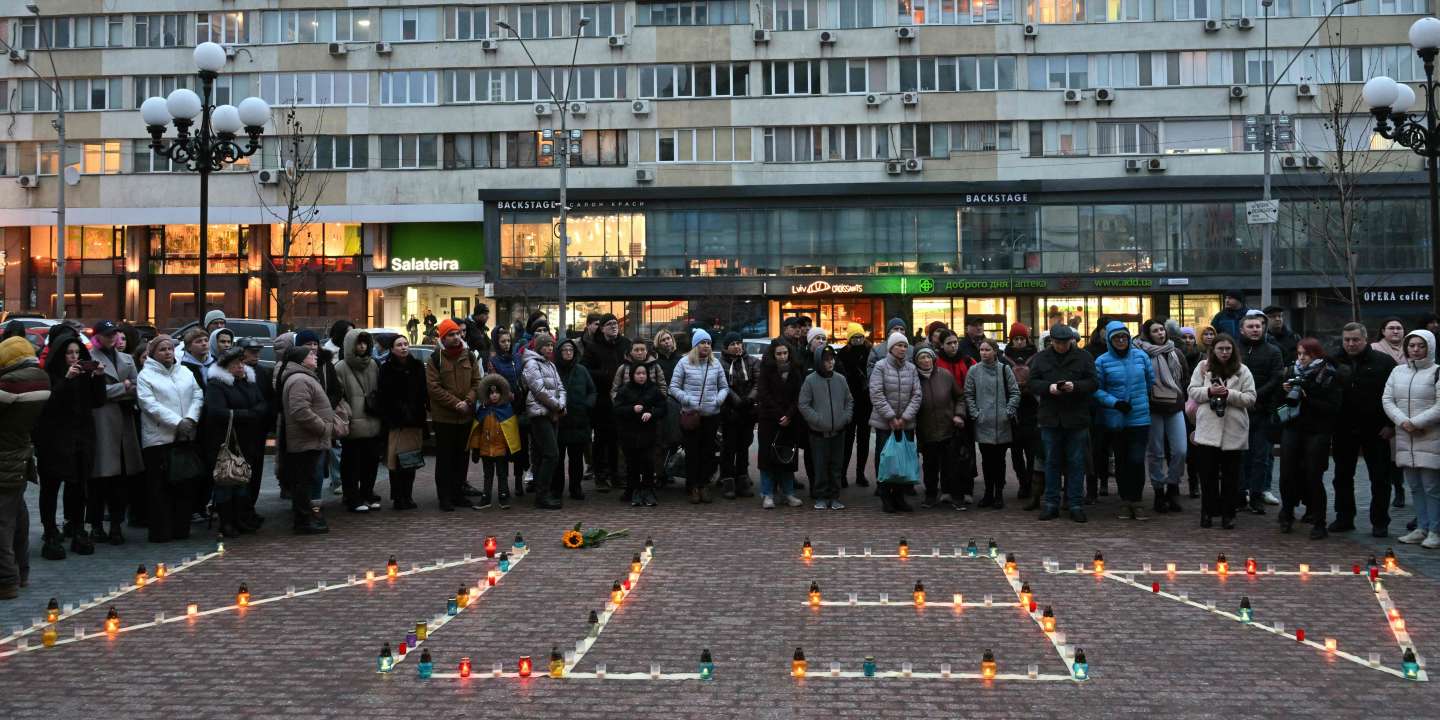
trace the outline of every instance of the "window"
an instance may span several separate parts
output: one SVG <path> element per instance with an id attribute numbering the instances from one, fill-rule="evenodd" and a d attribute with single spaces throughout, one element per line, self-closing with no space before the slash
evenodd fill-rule
<path id="1" fill-rule="evenodd" d="M 1079 156 L 1088 154 L 1088 129 L 1085 121 L 1070 121 L 1033 121 L 1029 123 L 1030 143 L 1030 153 L 1031 157 L 1050 156 Z"/>
<path id="2" fill-rule="evenodd" d="M 499 133 L 461 133 L 443 135 L 443 168 L 448 169 L 463 169 L 500 167 L 501 154 L 499 150 Z"/>
<path id="3" fill-rule="evenodd" d="M 950 153 L 965 152 L 1012 151 L 1017 149 L 1013 126 L 1013 122 L 958 122 L 954 123 L 932 123 L 931 157 L 947 157 Z"/>
<path id="4" fill-rule="evenodd" d="M 1098 155 L 1153 154 L 1158 153 L 1159 123 L 1154 121 L 1146 122 L 1097 122 Z"/>
<path id="5" fill-rule="evenodd" d="M 1056 55 L 1052 56 L 1033 56 L 1027 59 L 1029 89 L 1081 89 L 1089 87 L 1089 57 L 1085 55 Z"/>
<path id="6" fill-rule="evenodd" d="M 594 165 L 599 166 L 623 166 L 628 164 L 627 141 L 627 130 L 587 130 L 582 132 L 579 142 L 579 154 L 571 160 L 574 166 Z M 519 168 L 550 167 L 554 165 L 554 143 L 559 141 L 546 139 L 543 132 L 510 132 L 504 133 L 506 140 L 506 167 Z"/>
<path id="7" fill-rule="evenodd" d="M 423 105 L 436 103 L 436 85 L 438 77 L 438 71 L 402 71 L 400 72 L 382 72 L 380 76 L 381 97 L 379 102 L 383 105 Z"/>
<path id="8" fill-rule="evenodd" d="M 1226 153 L 1241 149 L 1236 142 L 1237 136 L 1235 128 L 1243 125 L 1244 120 L 1236 121 L 1227 118 L 1210 120 L 1187 120 L 1167 121 L 1165 126 L 1166 136 L 1163 153 L 1168 154 L 1199 154 Z"/>
<path id="9" fill-rule="evenodd" d="M 748 90 L 748 63 L 712 63 L 709 64 L 641 66 L 639 70 L 640 88 L 640 98 L 699 97 L 725 97 L 746 95 Z"/>
<path id="10" fill-rule="evenodd" d="M 194 76 L 186 75 L 178 76 L 171 75 L 167 76 L 134 76 L 134 108 L 138 109 L 145 100 L 151 97 L 168 97 L 169 93 L 181 87 L 194 88 Z"/>
<path id="11" fill-rule="evenodd" d="M 300 226 L 292 225 L 289 253 L 284 246 L 284 225 L 274 224 L 270 226 L 270 254 L 274 259 L 291 258 L 349 258 L 362 253 L 362 226 L 357 223 L 325 223 L 311 222 Z"/>
<path id="12" fill-rule="evenodd" d="M 135 47 L 181 47 L 187 45 L 186 32 L 188 17 L 184 14 L 157 14 L 153 15 L 135 15 Z"/>
<path id="13" fill-rule="evenodd" d="M 749 24 L 750 1 L 745 0 L 690 0 L 683 2 L 664 2 L 642 3 L 637 6 L 637 25 L 672 26 L 687 26 Z"/>
<path id="14" fill-rule="evenodd" d="M 372 39 L 370 13 L 364 9 L 349 10 L 302 10 L 266 11 L 262 13 L 263 41 L 268 44 L 334 42 L 367 42 Z"/>
<path id="15" fill-rule="evenodd" d="M 438 39 L 439 25 L 439 12 L 437 8 L 386 8 L 381 10 L 381 40 L 393 42 L 404 41 L 433 41 Z"/>
<path id="16" fill-rule="evenodd" d="M 353 136 L 318 136 L 314 138 L 314 149 L 313 168 L 317 170 L 348 170 L 353 169 L 362 170 L 368 168 L 368 136 L 362 135 Z"/>
<path id="17" fill-rule="evenodd" d="M 903 158 L 922 157 L 929 157 L 931 153 L 931 127 L 929 123 L 907 123 L 899 125 L 899 157 Z"/>
<path id="18" fill-rule="evenodd" d="M 989 56 L 963 57 L 908 57 L 900 59 L 900 91 L 927 91 L 960 92 L 1016 89 L 1016 58 L 1012 56 Z"/>
<path id="19" fill-rule="evenodd" d="M 118 47 L 124 46 L 124 16 L 119 14 L 69 17 L 22 17 L 19 21 L 19 47 L 24 49 Z"/>
<path id="20" fill-rule="evenodd" d="M 38 80 L 20 80 L 19 85 L 19 110 L 23 112 L 53 112 L 55 108 L 55 92 L 49 85 Z M 62 81 L 61 90 L 66 92 L 68 83 Z"/>
<path id="21" fill-rule="evenodd" d="M 758 4 L 762 28 L 780 31 L 801 30 L 817 27 L 819 22 L 818 0 L 760 0 Z"/>
<path id="22" fill-rule="evenodd" d="M 325 105 L 368 105 L 368 74 L 361 72 L 349 73 L 269 73 L 259 75 L 260 97 L 272 105 L 318 106 Z"/>
<path id="23" fill-rule="evenodd" d="M 625 33 L 623 4 L 567 4 L 555 3 L 544 5 L 522 5 L 509 7 L 508 22 L 522 39 L 571 37 L 582 19 L 589 20 L 588 24 L 580 31 L 583 37 L 603 37 Z"/>
<path id="24" fill-rule="evenodd" d="M 696 129 L 676 129 L 642 130 L 640 136 L 642 162 L 680 163 L 722 163 L 751 161 L 751 128 L 700 128 Z"/>
<path id="25" fill-rule="evenodd" d="M 62 91 L 65 95 L 67 108 L 75 111 L 121 109 L 123 79 L 119 77 L 109 78 L 102 78 L 62 80 Z"/>
<path id="26" fill-rule="evenodd" d="M 940 0 L 897 0 L 898 21 L 902 25 L 949 25 L 1014 23 L 1016 0 Z"/>
<path id="27" fill-rule="evenodd" d="M 821 61 L 798 60 L 790 61 L 764 62 L 762 66 L 762 93 L 766 95 L 799 95 L 820 94 L 822 90 L 820 79 Z"/>
<path id="28" fill-rule="evenodd" d="M 877 18 L 883 18 L 883 8 L 880 0 L 826 0 L 824 4 L 824 13 L 823 26 L 845 29 L 852 28 L 868 28 L 877 26 Z"/>
<path id="29" fill-rule="evenodd" d="M 118 174 L 121 170 L 121 150 L 119 141 L 102 141 L 100 142 L 85 142 L 82 146 L 82 158 L 79 170 L 84 174 Z"/>
<path id="30" fill-rule="evenodd" d="M 445 40 L 478 40 L 492 37 L 492 32 L 499 36 L 504 34 L 497 28 L 492 30 L 493 24 L 489 7 L 451 7 L 446 9 Z"/>
<path id="31" fill-rule="evenodd" d="M 436 141 L 436 136 L 428 134 L 418 135 L 380 135 L 381 169 L 402 169 L 433 168 L 438 165 Z"/>
<path id="32" fill-rule="evenodd" d="M 199 262 L 199 225 L 156 225 L 147 228 L 151 272 L 159 274 L 198 274 Z M 210 224 L 209 229 L 207 268 L 212 273 L 235 273 L 250 269 L 247 261 L 252 226 L 222 225 Z"/>
<path id="33" fill-rule="evenodd" d="M 133 141 L 132 164 L 132 172 L 140 173 L 186 172 L 187 168 L 180 164 L 171 162 L 169 158 L 155 152 L 149 145 L 150 139 L 137 139 Z"/>
<path id="34" fill-rule="evenodd" d="M 196 43 L 209 42 L 224 44 L 244 44 L 250 42 L 249 29 L 254 19 L 254 13 L 237 12 L 213 12 L 196 14 Z"/>
<path id="35" fill-rule="evenodd" d="M 883 78 L 885 61 L 878 59 L 873 60 L 855 59 L 833 59 L 827 61 L 828 67 L 827 89 L 830 94 L 858 94 L 883 90 L 883 82 L 877 87 L 871 87 L 870 80 L 874 78 Z"/>

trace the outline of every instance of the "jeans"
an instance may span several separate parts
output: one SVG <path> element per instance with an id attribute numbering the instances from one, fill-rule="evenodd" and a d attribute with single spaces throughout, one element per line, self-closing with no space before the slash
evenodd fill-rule
<path id="1" fill-rule="evenodd" d="M 0 587 L 17 587 L 21 578 L 29 575 L 28 545 L 29 529 L 29 512 L 24 499 L 25 484 L 17 490 L 0 493 Z"/>
<path id="2" fill-rule="evenodd" d="M 870 414 L 866 412 L 863 418 L 857 414 L 845 430 L 845 443 L 843 465 L 845 469 L 849 469 L 852 454 L 855 458 L 855 477 L 858 480 L 866 477 L 865 467 L 869 459 L 871 429 L 868 424 Z"/>
<path id="3" fill-rule="evenodd" d="M 1150 435 L 1150 426 L 1134 426 L 1108 430 L 1109 445 L 1117 455 L 1115 475 L 1119 495 L 1123 501 L 1133 503 L 1138 502 L 1142 499 L 1144 480 L 1144 458 Z"/>
<path id="4" fill-rule="evenodd" d="M 1040 431 L 1044 447 L 1046 476 L 1044 506 L 1047 511 L 1059 509 L 1062 475 L 1066 480 L 1068 506 L 1073 510 L 1081 508 L 1083 502 L 1086 454 L 1090 447 L 1089 430 L 1085 428 L 1042 427 Z"/>
<path id="5" fill-rule="evenodd" d="M 1426 530 L 1433 533 L 1440 532 L 1440 470 L 1408 467 L 1402 469 L 1412 494 L 1412 501 L 1415 508 L 1417 523 L 1417 529 Z"/>
<path id="6" fill-rule="evenodd" d="M 1244 454 L 1244 488 L 1254 499 L 1272 488 L 1274 458 L 1273 447 L 1268 435 L 1272 416 L 1268 410 L 1251 410 L 1249 417 L 1249 435 L 1248 448 Z"/>
<path id="7" fill-rule="evenodd" d="M 1201 514 L 1203 519 L 1218 516 L 1233 517 L 1239 501 L 1239 483 L 1243 450 L 1223 450 L 1215 447 L 1196 445 L 1194 449 L 1202 485 Z"/>
<path id="8" fill-rule="evenodd" d="M 761 496 L 775 496 L 776 483 L 778 479 L 782 491 L 785 496 L 794 496 L 795 475 L 793 471 L 770 471 L 762 469 L 760 475 Z"/>
<path id="9" fill-rule="evenodd" d="M 839 483 L 845 469 L 843 462 L 846 437 L 843 430 L 827 437 L 816 433 L 810 433 L 810 448 L 815 457 L 815 473 L 810 486 L 810 494 L 813 499 L 824 500 L 838 499 L 839 491 Z"/>
<path id="10" fill-rule="evenodd" d="M 547 417 L 531 417 L 530 422 L 531 436 L 530 457 L 532 472 L 535 482 L 537 501 L 546 497 L 550 490 L 548 479 L 553 479 L 559 467 L 559 450 L 556 424 Z M 460 490 L 457 484 L 456 491 Z"/>
<path id="11" fill-rule="evenodd" d="M 1179 485 L 1188 451 L 1187 430 L 1183 411 L 1166 415 L 1152 414 L 1147 450 L 1145 456 L 1151 484 L 1162 490 L 1161 485 Z"/>
<path id="12" fill-rule="evenodd" d="M 1282 515 L 1293 514 L 1294 508 L 1301 503 L 1305 505 L 1307 513 L 1320 528 L 1325 526 L 1328 498 L 1323 485 L 1323 475 L 1329 463 L 1330 435 L 1305 432 L 1292 426 L 1283 431 L 1281 445 L 1281 483 Z"/>
<path id="13" fill-rule="evenodd" d="M 1336 518 L 1353 520 L 1356 513 L 1355 489 L 1354 485 L 1355 473 L 1359 458 L 1363 455 L 1370 483 L 1371 497 L 1369 512 L 1370 522 L 1373 528 L 1382 530 L 1388 528 L 1390 517 L 1388 512 L 1391 494 L 1393 467 L 1389 441 L 1372 432 L 1361 435 L 1346 432 L 1336 434 L 1333 439 L 1333 453 L 1335 468 L 1332 483 L 1334 489 Z"/>
<path id="14" fill-rule="evenodd" d="M 714 471 L 715 449 L 715 441 L 719 424 L 719 417 L 714 415 L 701 416 L 699 427 L 692 431 L 682 430 L 683 445 L 686 455 L 686 489 L 705 487 Z"/>

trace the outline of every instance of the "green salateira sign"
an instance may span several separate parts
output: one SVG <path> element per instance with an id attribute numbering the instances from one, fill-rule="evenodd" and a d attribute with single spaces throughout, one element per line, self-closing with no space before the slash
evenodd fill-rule
<path id="1" fill-rule="evenodd" d="M 485 241 L 481 222 L 454 222 L 450 223 L 398 223 L 391 225 L 388 270 L 396 272 L 480 272 L 485 270 Z"/>

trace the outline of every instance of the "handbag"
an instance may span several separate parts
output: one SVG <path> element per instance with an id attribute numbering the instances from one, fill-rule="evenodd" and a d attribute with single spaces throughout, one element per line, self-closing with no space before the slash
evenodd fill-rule
<path id="1" fill-rule="evenodd" d="M 213 472 L 214 483 L 216 487 L 239 487 L 248 485 L 251 474 L 251 466 L 239 449 L 233 426 L 233 409 L 229 413 L 225 439 L 218 451 Z"/>
<path id="2" fill-rule="evenodd" d="M 915 484 L 919 482 L 919 467 L 918 452 L 913 433 L 902 431 L 894 431 L 894 435 L 886 444 L 881 453 L 877 475 L 879 482 L 906 484 Z"/>
<path id="3" fill-rule="evenodd" d="M 700 429 L 702 416 L 698 409 L 686 409 L 681 412 L 680 417 L 680 425 L 683 431 L 694 431 Z M 703 405 L 703 400 L 706 383 L 708 376 L 709 363 L 708 362 L 702 375 L 702 384 L 699 399 L 696 406 Z"/>
<path id="4" fill-rule="evenodd" d="M 193 443 L 173 443 L 169 449 L 167 470 L 165 478 L 168 486 L 180 486 L 189 485 L 193 481 L 204 476 L 204 465 Z"/>
<path id="5" fill-rule="evenodd" d="M 421 449 L 407 451 L 399 452 L 396 455 L 396 463 L 397 469 L 406 470 L 413 470 L 425 467 L 424 455 Z"/>
<path id="6" fill-rule="evenodd" d="M 1180 398 L 1180 393 L 1172 388 L 1156 385 L 1151 385 L 1149 396 L 1150 404 L 1153 406 L 1157 405 L 1166 406 L 1172 405 L 1178 402 Z"/>

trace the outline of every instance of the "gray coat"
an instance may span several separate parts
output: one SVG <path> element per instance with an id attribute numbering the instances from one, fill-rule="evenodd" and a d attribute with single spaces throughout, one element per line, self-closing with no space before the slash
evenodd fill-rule
<path id="1" fill-rule="evenodd" d="M 996 445 L 1009 444 L 1012 440 L 1011 418 L 1017 413 L 1021 397 L 1017 381 L 1010 366 L 997 361 L 993 363 L 982 362 L 970 367 L 966 375 L 964 392 L 968 414 L 972 420 L 976 441 L 981 444 Z"/>
<path id="2" fill-rule="evenodd" d="M 524 365 L 522 373 L 526 390 L 526 416 L 531 417 L 545 417 L 551 413 L 558 413 L 566 408 L 567 401 L 565 387 L 554 364 L 535 351 L 526 349 L 523 356 Z"/>
<path id="3" fill-rule="evenodd" d="M 366 396 L 378 389 L 379 375 L 378 365 L 372 357 L 356 358 L 355 346 L 363 331 L 352 329 L 344 337 L 344 359 L 339 360 L 335 366 L 336 376 L 340 383 L 344 399 L 351 407 L 350 431 L 346 438 L 364 439 L 378 436 L 381 432 L 381 419 L 367 412 Z M 355 365 L 360 365 L 362 369 L 357 370 Z"/>
<path id="4" fill-rule="evenodd" d="M 713 416 L 719 414 L 729 390 L 726 372 L 717 357 L 713 353 L 705 364 L 692 360 L 693 352 L 678 360 L 669 383 L 669 396 L 679 402 L 682 410 L 698 410 L 702 416 Z"/>
<path id="5" fill-rule="evenodd" d="M 853 402 L 846 378 L 838 372 L 832 372 L 828 378 L 816 371 L 807 376 L 801 387 L 798 404 L 799 409 L 810 431 L 828 437 L 844 431 L 852 418 Z"/>
<path id="6" fill-rule="evenodd" d="M 877 429 L 889 429 L 889 420 L 898 417 L 903 420 L 903 429 L 912 430 L 916 428 L 916 420 L 922 401 L 922 392 L 917 371 L 914 365 L 908 362 L 896 363 L 893 357 L 887 356 L 874 365 L 869 382 L 869 391 L 872 407 L 869 425 Z"/>
<path id="7" fill-rule="evenodd" d="M 135 474 L 143 470 L 136 419 L 138 372 L 132 357 L 124 352 L 117 352 L 114 363 L 105 352 L 96 348 L 91 357 L 99 362 L 105 373 L 106 393 L 105 404 L 94 410 L 96 445 L 93 477 L 114 477 Z M 126 379 L 132 383 L 128 392 L 123 384 Z"/>

